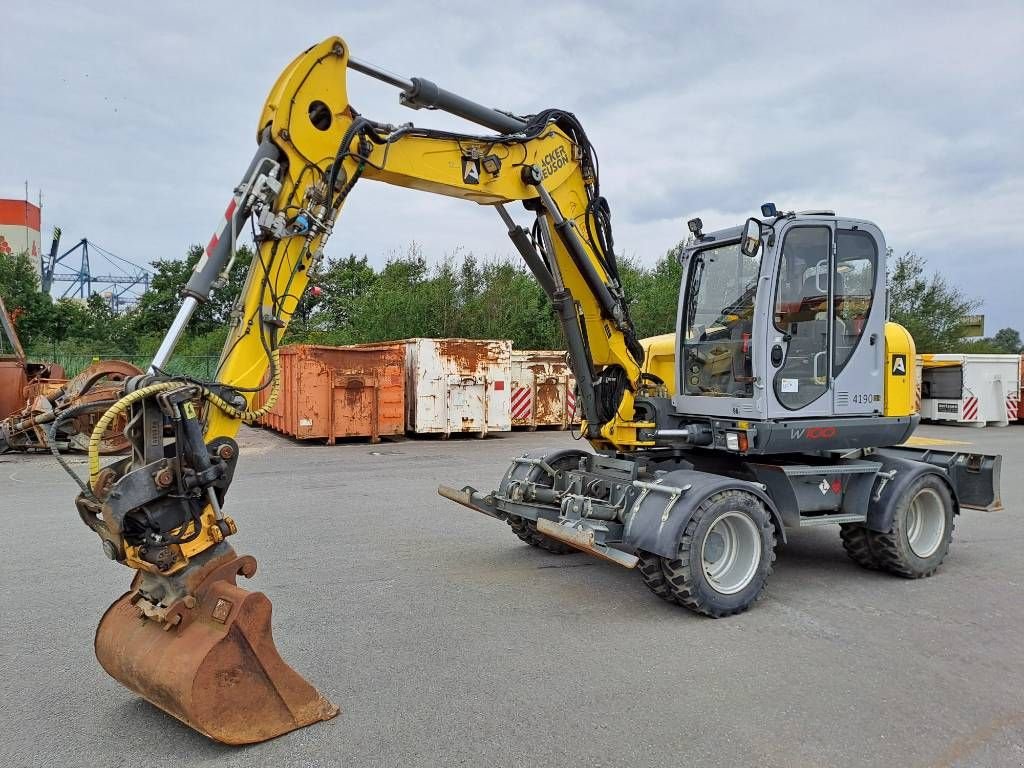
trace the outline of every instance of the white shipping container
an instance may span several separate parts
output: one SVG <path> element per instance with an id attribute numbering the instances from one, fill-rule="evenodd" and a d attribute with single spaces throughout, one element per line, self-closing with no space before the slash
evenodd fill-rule
<path id="1" fill-rule="evenodd" d="M 476 433 L 483 436 L 491 432 L 511 431 L 510 383 L 512 341 L 506 340 L 435 339 L 421 338 L 406 340 L 406 427 L 409 432 L 420 434 L 440 434 L 445 437 L 455 433 Z"/>
<path id="2" fill-rule="evenodd" d="M 983 426 L 990 424 L 1005 426 L 1016 417 L 1020 379 L 1020 359 L 1019 355 L 993 354 L 928 354 L 918 356 L 922 366 L 921 382 L 922 392 L 920 414 L 922 419 L 953 422 Z"/>
<path id="3" fill-rule="evenodd" d="M 517 350 L 512 352 L 511 373 L 511 395 L 512 423 L 514 427 L 558 426 L 564 429 L 577 422 L 575 411 L 575 380 L 567 363 L 565 351 L 541 350 Z"/>

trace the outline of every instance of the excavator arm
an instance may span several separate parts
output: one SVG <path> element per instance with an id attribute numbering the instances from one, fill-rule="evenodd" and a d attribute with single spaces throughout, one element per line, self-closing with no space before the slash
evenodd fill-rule
<path id="1" fill-rule="evenodd" d="M 236 232 L 253 213 L 259 221 L 258 252 L 243 295 L 241 312 L 226 345 L 217 376 L 218 382 L 244 391 L 259 386 L 269 361 L 270 337 L 281 335 L 306 285 L 309 268 L 319 258 L 347 198 L 359 180 L 372 180 L 462 199 L 495 208 L 520 254 L 548 295 L 565 332 L 572 366 L 580 386 L 587 436 L 603 447 L 627 448 L 636 442 L 630 395 L 638 383 L 643 354 L 630 321 L 615 262 L 607 204 L 600 195 L 596 154 L 575 116 L 561 110 L 548 110 L 523 119 L 482 107 L 418 78 L 407 81 L 350 58 L 344 42 L 334 37 L 300 55 L 282 74 L 264 106 L 260 123 L 261 149 L 240 189 L 249 196 L 235 195 L 224 220 Z M 499 133 L 463 134 L 376 123 L 356 113 L 346 98 L 346 74 L 352 69 L 399 86 L 406 106 L 445 109 Z M 231 244 L 216 237 L 186 292 L 201 302 L 232 252 Z M 221 411 L 208 421 L 207 438 L 233 435 L 239 420 Z M 536 218 L 533 236 L 514 222 L 505 205 L 520 201 Z M 258 193 L 271 191 L 281 186 L 273 200 Z"/>
<path id="2" fill-rule="evenodd" d="M 238 458 L 237 429 L 273 407 L 279 388 L 278 346 L 350 193 L 362 181 L 377 181 L 462 199 L 493 208 L 517 250 L 547 294 L 563 330 L 585 420 L 583 432 L 595 447 L 623 452 L 647 445 L 639 432 L 654 425 L 634 419 L 633 398 L 641 385 L 643 353 L 631 322 L 616 265 L 608 206 L 600 192 L 597 156 L 577 118 L 554 108 L 524 118 L 481 106 L 419 78 L 407 80 L 350 58 L 347 45 L 335 36 L 303 52 L 282 72 L 263 108 L 257 130 L 258 149 L 184 290 L 184 300 L 146 376 L 136 377 L 96 426 L 98 436 L 118 418 L 126 420 L 132 455 L 103 468 L 95 445 L 90 446 L 90 480 L 77 502 L 80 517 L 101 538 L 105 554 L 137 571 L 131 589 L 107 611 L 97 631 L 96 650 L 101 664 L 116 679 L 201 732 L 228 743 L 256 742 L 334 715 L 338 711 L 278 657 L 270 635 L 270 601 L 235 585 L 235 577 L 255 573 L 255 560 L 237 556 L 226 540 L 238 527 L 222 509 Z M 195 307 L 208 299 L 230 269 L 238 237 L 251 226 L 257 246 L 213 381 L 198 381 L 163 373 Z M 416 109 L 441 109 L 480 125 L 485 131 L 467 134 L 380 123 L 361 116 L 347 100 L 347 72 L 363 73 L 401 89 L 401 103 Z M 506 206 L 520 202 L 534 219 L 531 229 L 518 225 Z M 262 409 L 252 409 L 254 395 L 265 386 L 272 388 Z"/>

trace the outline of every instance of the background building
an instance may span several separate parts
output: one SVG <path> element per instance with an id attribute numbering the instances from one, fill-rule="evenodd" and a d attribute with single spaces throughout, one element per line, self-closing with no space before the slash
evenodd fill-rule
<path id="1" fill-rule="evenodd" d="M 41 240 L 40 236 L 41 214 L 40 207 L 24 200 L 0 199 L 0 254 L 6 255 L 26 252 L 37 272 L 40 272 Z"/>

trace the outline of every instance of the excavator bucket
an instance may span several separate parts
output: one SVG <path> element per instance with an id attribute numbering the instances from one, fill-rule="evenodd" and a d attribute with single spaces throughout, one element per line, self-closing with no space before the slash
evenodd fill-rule
<path id="1" fill-rule="evenodd" d="M 243 589 L 234 582 L 237 575 L 252 576 L 257 564 L 252 557 L 245 556 L 214 564 L 200 579 L 194 594 L 177 601 L 156 617 L 144 607 L 149 605 L 138 588 L 142 579 L 137 575 L 132 589 L 107 609 L 96 632 L 95 647 L 97 658 L 109 675 L 156 706 L 214 740 L 233 745 L 261 742 L 337 715 L 339 710 L 279 657 L 271 632 L 271 603 L 264 594 Z"/>

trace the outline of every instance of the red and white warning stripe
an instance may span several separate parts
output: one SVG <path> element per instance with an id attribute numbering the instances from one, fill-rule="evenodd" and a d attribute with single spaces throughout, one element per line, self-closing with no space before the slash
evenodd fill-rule
<path id="1" fill-rule="evenodd" d="M 1015 393 L 1009 393 L 1006 398 L 1007 421 L 1012 421 L 1017 420 L 1020 416 L 1020 401 L 1018 395 Z"/>
<path id="2" fill-rule="evenodd" d="M 969 396 L 971 397 L 966 398 L 963 404 L 962 421 L 976 421 L 978 414 L 978 407 L 979 405 L 977 397 Z"/>
<path id="3" fill-rule="evenodd" d="M 229 228 L 235 211 L 239 201 L 234 197 L 229 203 L 225 211 L 223 218 L 218 224 L 218 229 L 215 231 L 194 270 L 199 272 L 204 266 L 219 244 L 220 239 Z"/>
<path id="4" fill-rule="evenodd" d="M 573 424 L 580 422 L 576 413 L 576 399 L 574 389 L 569 387 L 566 394 L 566 407 L 568 418 L 568 423 Z"/>
<path id="5" fill-rule="evenodd" d="M 511 399 L 512 419 L 519 421 L 529 420 L 532 412 L 532 390 L 528 387 L 513 388 Z"/>

